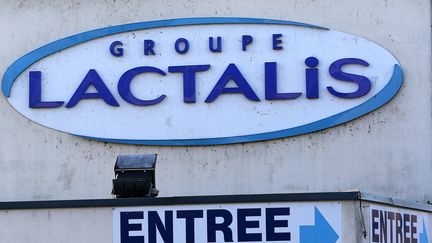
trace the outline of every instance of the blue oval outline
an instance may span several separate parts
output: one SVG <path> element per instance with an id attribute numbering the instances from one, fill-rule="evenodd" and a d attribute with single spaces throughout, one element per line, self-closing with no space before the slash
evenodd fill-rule
<path id="1" fill-rule="evenodd" d="M 140 145 L 169 146 L 192 146 L 217 145 L 252 142 L 282 138 L 305 134 L 325 129 L 353 120 L 381 107 L 395 96 L 401 87 L 403 82 L 403 71 L 399 65 L 395 63 L 394 67 L 392 77 L 384 88 L 374 96 L 365 102 L 355 107 L 324 119 L 300 126 L 282 130 L 257 134 L 227 137 L 213 138 L 191 139 L 151 140 L 139 140 L 117 139 L 102 138 L 85 136 L 69 133 L 73 135 L 98 141 Z M 20 74 L 30 66 L 41 59 L 60 51 L 79 44 L 95 39 L 120 33 L 145 29 L 191 25 L 218 24 L 265 24 L 288 25 L 320 29 L 321 30 L 329 30 L 328 28 L 297 22 L 281 20 L 252 18 L 244 18 L 211 17 L 207 18 L 191 18 L 173 19 L 152 21 L 120 25 L 102 28 L 81 33 L 52 42 L 26 54 L 13 63 L 6 71 L 2 80 L 2 91 L 5 96 L 9 97 L 13 84 Z"/>

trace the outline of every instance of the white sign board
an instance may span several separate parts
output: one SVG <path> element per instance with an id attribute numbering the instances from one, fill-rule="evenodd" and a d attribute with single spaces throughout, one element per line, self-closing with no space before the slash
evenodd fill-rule
<path id="1" fill-rule="evenodd" d="M 430 216 L 428 213 L 400 208 L 394 207 L 389 207 L 373 205 L 371 206 L 370 229 L 370 241 L 374 243 L 430 243 L 429 237 L 431 233 Z"/>
<path id="2" fill-rule="evenodd" d="M 113 243 L 176 243 L 195 242 L 199 243 L 208 242 L 261 242 L 336 243 L 341 243 L 341 202 L 283 203 L 250 203 L 216 204 L 161 206 L 113 208 Z"/>

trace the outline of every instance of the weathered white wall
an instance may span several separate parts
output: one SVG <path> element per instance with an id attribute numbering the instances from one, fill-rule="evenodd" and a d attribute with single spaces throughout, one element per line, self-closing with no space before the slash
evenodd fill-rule
<path id="1" fill-rule="evenodd" d="M 108 243 L 112 242 L 112 208 L 81 208 L 79 209 L 62 209 L 18 210 L 6 210 L 0 211 L 0 227 L 1 225 L 0 236 L 3 242 L 22 242 L 35 243 L 39 242 L 86 243 L 93 243 L 95 242 Z"/>
<path id="2" fill-rule="evenodd" d="M 405 73 L 405 82 L 400 92 L 391 102 L 375 112 L 343 125 L 307 135 L 264 142 L 223 146 L 191 147 L 158 147 L 121 145 L 91 141 L 52 130 L 33 123 L 16 112 L 9 104 L 4 97 L 0 98 L 0 170 L 1 200 L 69 199 L 82 198 L 110 198 L 113 165 L 118 154 L 139 153 L 159 153 L 157 168 L 157 185 L 162 196 L 319 191 L 339 191 L 358 189 L 383 195 L 418 201 L 432 200 L 431 177 L 432 166 L 431 75 L 431 0 L 365 0 L 361 1 L 323 0 L 244 0 L 198 1 L 193 0 L 101 1 L 50 1 L 16 1 L 0 0 L 0 28 L 1 32 L 0 73 L 4 72 L 12 62 L 33 49 L 63 37 L 89 30 L 112 25 L 170 18 L 216 16 L 272 18 L 310 23 L 364 37 L 379 44 L 393 53 L 398 59 Z"/>

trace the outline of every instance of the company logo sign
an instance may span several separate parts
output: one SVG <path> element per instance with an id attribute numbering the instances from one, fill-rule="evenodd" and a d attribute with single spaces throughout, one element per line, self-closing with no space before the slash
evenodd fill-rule
<path id="1" fill-rule="evenodd" d="M 29 53 L 19 59 L 9 67 L 3 77 L 2 90 L 12 106 L 24 116 L 42 125 L 72 134 L 99 140 L 126 143 L 156 145 L 201 145 L 234 143 L 266 140 L 303 134 L 331 127 L 354 119 L 380 107 L 390 100 L 398 91 L 402 84 L 403 76 L 399 63 L 391 53 L 374 43 L 359 37 L 307 24 L 277 20 L 233 18 L 195 18 L 156 21 L 114 26 L 82 33 L 53 42 Z"/>

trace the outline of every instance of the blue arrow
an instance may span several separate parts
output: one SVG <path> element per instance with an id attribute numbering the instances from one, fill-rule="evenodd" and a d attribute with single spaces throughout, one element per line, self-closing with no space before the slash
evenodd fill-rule
<path id="1" fill-rule="evenodd" d="M 425 226 L 424 219 L 423 221 L 423 231 L 424 232 L 420 233 L 420 237 L 419 241 L 420 239 L 419 243 L 429 243 L 428 235 L 427 234 L 427 230 Z"/>
<path id="2" fill-rule="evenodd" d="M 300 226 L 300 243 L 318 243 L 316 242 L 325 243 L 335 243 L 339 238 L 338 234 L 335 231 L 318 209 L 319 208 L 315 207 L 315 225 Z"/>

